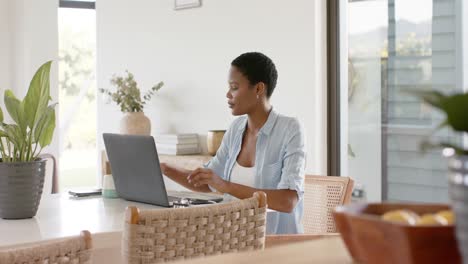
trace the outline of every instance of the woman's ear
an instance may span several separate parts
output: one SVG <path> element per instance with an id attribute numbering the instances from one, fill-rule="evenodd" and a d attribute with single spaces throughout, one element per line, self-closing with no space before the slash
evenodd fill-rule
<path id="1" fill-rule="evenodd" d="M 266 87 L 265 83 L 261 82 L 260 82 L 256 84 L 256 91 L 257 97 L 260 97 L 264 95 L 265 93 L 266 95 Z"/>

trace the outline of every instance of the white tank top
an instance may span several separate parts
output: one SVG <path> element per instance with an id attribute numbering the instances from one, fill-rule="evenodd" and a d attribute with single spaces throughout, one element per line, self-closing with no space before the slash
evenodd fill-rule
<path id="1" fill-rule="evenodd" d="M 251 187 L 254 187 L 255 183 L 255 171 L 256 173 L 255 167 L 244 167 L 238 164 L 237 160 L 233 167 L 230 180 L 231 182 Z"/>

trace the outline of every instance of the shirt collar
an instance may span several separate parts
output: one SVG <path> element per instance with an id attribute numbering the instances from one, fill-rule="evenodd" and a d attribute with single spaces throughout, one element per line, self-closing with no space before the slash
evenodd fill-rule
<path id="1" fill-rule="evenodd" d="M 278 113 L 272 108 L 267 119 L 267 120 L 260 130 L 259 133 L 262 133 L 268 136 L 270 134 L 273 127 L 275 123 L 278 116 Z M 247 123 L 248 118 L 245 118 L 240 125 L 239 124 L 238 130 L 243 131 L 245 130 Z"/>

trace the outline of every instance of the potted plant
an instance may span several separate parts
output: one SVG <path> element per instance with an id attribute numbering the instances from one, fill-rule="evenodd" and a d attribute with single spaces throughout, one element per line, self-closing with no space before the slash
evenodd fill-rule
<path id="1" fill-rule="evenodd" d="M 0 165 L 0 217 L 10 219 L 31 218 L 36 214 L 42 194 L 44 180 L 46 160 L 40 157 L 41 150 L 51 143 L 55 127 L 55 104 L 50 104 L 50 83 L 49 79 L 51 60 L 39 68 L 32 79 L 26 97 L 21 101 L 16 98 L 11 90 L 6 90 L 4 94 L 4 103 L 13 123 L 5 123 L 3 112 L 0 107 L 0 152 L 1 156 Z"/>
<path id="2" fill-rule="evenodd" d="M 462 142 L 434 142 L 426 141 L 421 145 L 423 149 L 438 147 L 444 148 L 443 154 L 448 158 L 449 176 L 449 190 L 452 203 L 452 209 L 454 210 L 456 219 L 456 233 L 458 242 L 458 246 L 464 260 L 464 263 L 468 263 L 468 146 L 463 144 L 463 139 Z M 449 127 L 464 137 L 466 137 L 468 132 L 468 93 L 458 93 L 449 95 L 445 95 L 436 91 L 427 91 L 423 92 L 410 92 L 419 97 L 428 104 L 440 110 L 446 114 L 446 118 L 437 128 Z"/>
<path id="3" fill-rule="evenodd" d="M 140 89 L 139 89 L 132 73 L 126 71 L 126 77 L 114 76 L 111 80 L 111 84 L 117 87 L 117 91 L 112 92 L 107 89 L 99 89 L 100 92 L 107 95 L 116 103 L 120 106 L 121 111 L 125 114 L 120 123 L 120 131 L 122 134 L 151 135 L 151 124 L 149 119 L 144 114 L 143 110 L 146 103 L 150 100 L 154 93 L 160 90 L 164 83 L 160 82 L 145 93 L 142 100 Z"/>

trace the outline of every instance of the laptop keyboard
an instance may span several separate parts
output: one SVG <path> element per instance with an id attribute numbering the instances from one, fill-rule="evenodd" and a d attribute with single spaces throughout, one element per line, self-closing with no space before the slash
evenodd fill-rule
<path id="1" fill-rule="evenodd" d="M 170 202 L 176 202 L 180 200 L 180 198 L 173 196 L 168 196 L 169 203 Z"/>
<path id="2" fill-rule="evenodd" d="M 167 191 L 168 193 L 168 197 L 176 197 L 176 200 L 179 200 L 181 198 L 185 198 L 195 200 L 202 200 L 219 202 L 223 200 L 223 196 L 218 194 L 210 193 L 202 193 L 187 191 L 174 191 L 170 190 L 172 191 Z"/>

